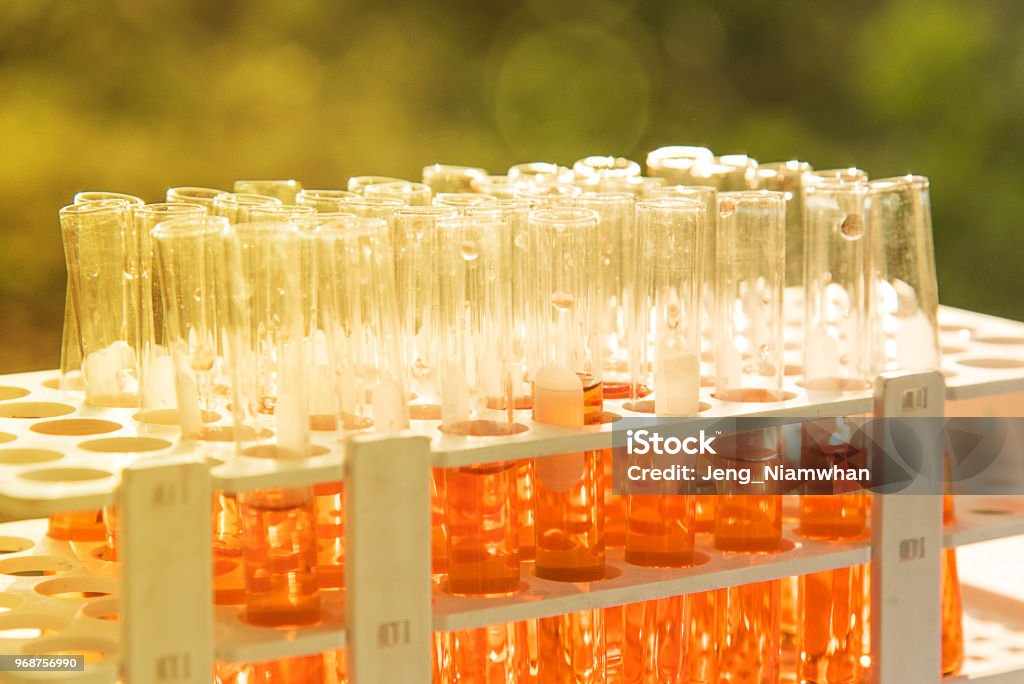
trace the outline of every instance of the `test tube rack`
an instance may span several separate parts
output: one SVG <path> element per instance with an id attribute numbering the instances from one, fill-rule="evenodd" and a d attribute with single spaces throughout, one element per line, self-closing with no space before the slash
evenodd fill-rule
<path id="1" fill-rule="evenodd" d="M 531 563 L 524 563 L 522 591 L 505 598 L 452 597 L 430 582 L 429 468 L 522 459 L 611 446 L 612 423 L 578 429 L 532 424 L 527 411 L 516 417 L 528 430 L 508 437 L 463 437 L 440 433 L 437 422 L 417 421 L 407 433 L 389 436 L 361 435 L 339 444 L 327 433 L 315 433 L 316 455 L 306 460 L 285 462 L 240 456 L 216 458 L 178 444 L 176 426 L 139 425 L 130 409 L 100 409 L 83 405 L 80 393 L 58 389 L 55 371 L 0 376 L 0 514 L 13 521 L 0 524 L 0 652 L 13 653 L 90 651 L 104 656 L 79 673 L 0 673 L 0 681 L 92 683 L 123 682 L 209 683 L 213 661 L 248 662 L 311 654 L 347 646 L 350 682 L 430 682 L 431 633 L 560 614 L 867 563 L 872 565 L 873 683 L 939 682 L 939 550 L 1024 534 L 1024 496 L 961 497 L 956 524 L 943 530 L 940 496 L 877 497 L 872 508 L 871 537 L 837 544 L 802 539 L 786 524 L 786 551 L 749 556 L 719 554 L 698 534 L 698 548 L 708 562 L 684 569 L 656 569 L 628 565 L 617 550 L 609 550 L 607 579 L 589 583 L 560 583 L 534 578 Z M 344 479 L 348 498 L 346 589 L 327 595 L 323 621 L 311 627 L 280 629 L 247 625 L 239 608 L 211 605 L 210 492 L 238 492 L 270 486 L 310 485 Z M 799 384 L 799 319 L 787 321 L 786 400 L 769 404 L 723 403 L 702 387 L 702 418 L 767 417 L 803 419 L 868 413 L 889 416 L 941 416 L 945 403 L 1024 392 L 1024 324 L 943 306 L 939 313 L 944 371 L 881 375 L 870 391 L 834 393 L 808 391 Z M 993 649 L 992 630 L 1011 637 L 999 643 L 1024 643 L 1024 604 L 965 589 L 968 663 L 954 681 L 995 683 L 1024 681 L 1024 648 Z M 47 537 L 45 515 L 117 504 L 122 522 L 120 561 L 106 560 L 103 542 L 59 542 Z M 606 411 L 625 417 L 642 417 L 617 400 L 606 401 Z M 971 596 L 985 595 L 984 619 L 974 620 Z M 976 643 L 971 627 L 981 625 Z"/>

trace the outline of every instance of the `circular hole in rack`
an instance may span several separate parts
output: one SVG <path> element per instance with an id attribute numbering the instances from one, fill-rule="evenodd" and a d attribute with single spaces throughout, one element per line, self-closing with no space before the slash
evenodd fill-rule
<path id="1" fill-rule="evenodd" d="M 3 401 L 20 398 L 30 394 L 29 390 L 23 388 L 11 386 L 0 386 L 0 401 Z"/>
<path id="2" fill-rule="evenodd" d="M 969 359 L 960 359 L 955 362 L 958 364 L 971 367 L 991 369 L 1011 369 L 1024 367 L 1024 360 L 1003 358 L 973 358 Z"/>
<path id="3" fill-rule="evenodd" d="M 219 425 L 215 426 L 207 426 L 202 428 L 196 438 L 198 441 L 221 442 L 230 442 L 235 441 L 235 431 L 233 425 Z M 258 432 L 250 428 L 246 428 L 240 439 L 244 441 L 256 439 L 262 439 L 271 437 L 273 433 L 269 430 L 260 428 Z"/>
<path id="4" fill-rule="evenodd" d="M 6 443 L 12 441 L 16 439 L 16 435 L 10 434 L 11 433 L 0 432 L 0 443 Z"/>
<path id="5" fill-rule="evenodd" d="M 16 553 L 27 550 L 35 546 L 35 542 L 29 539 L 13 536 L 0 536 L 0 554 Z"/>
<path id="6" fill-rule="evenodd" d="M 56 635 L 36 640 L 24 647 L 22 653 L 26 655 L 49 656 L 74 655 L 82 655 L 86 664 L 101 661 L 116 653 L 117 647 L 113 641 L 96 637 L 84 636 L 66 636 Z"/>
<path id="7" fill-rule="evenodd" d="M 90 601 L 84 604 L 80 610 L 81 615 L 90 618 L 107 621 L 116 621 L 120 620 L 118 599 L 112 596 L 108 596 Z"/>
<path id="8" fill-rule="evenodd" d="M 536 569 L 534 569 L 534 576 L 547 581 L 558 582 L 575 582 L 597 583 L 617 578 L 622 575 L 622 569 L 608 563 L 605 567 L 603 576 L 588 580 L 576 580 L 568 578 L 564 579 L 552 577 L 542 577 L 536 574 Z"/>
<path id="9" fill-rule="evenodd" d="M 811 380 L 805 380 L 799 381 L 795 384 L 812 392 L 843 392 L 862 391 L 871 388 L 871 381 L 843 378 L 818 378 Z"/>
<path id="10" fill-rule="evenodd" d="M 440 431 L 446 434 L 460 436 L 505 436 L 522 433 L 528 430 L 527 426 L 516 423 L 507 424 L 503 422 L 479 419 L 475 420 L 462 421 L 437 427 Z"/>
<path id="11" fill-rule="evenodd" d="M 721 401 L 740 403 L 765 403 L 786 401 L 795 398 L 796 394 L 786 391 L 777 391 L 765 389 L 753 388 L 738 388 L 734 389 L 726 389 L 712 394 L 713 397 Z"/>
<path id="12" fill-rule="evenodd" d="M 116 422 L 106 420 L 73 418 L 41 422 L 30 426 L 32 431 L 42 434 L 60 436 L 84 436 L 108 433 L 121 429 L 122 425 Z"/>
<path id="13" fill-rule="evenodd" d="M 973 339 L 977 342 L 996 345 L 1024 345 L 1024 337 L 1005 335 L 995 335 L 991 336 L 975 337 Z"/>
<path id="14" fill-rule="evenodd" d="M 66 404 L 51 402 L 11 402 L 0 405 L 0 418 L 38 419 L 45 418 L 52 418 L 67 415 L 75 411 L 74 407 Z"/>
<path id="15" fill-rule="evenodd" d="M 27 480 L 39 482 L 80 482 L 97 480 L 113 476 L 109 471 L 92 468 L 45 468 L 18 473 L 20 477 Z"/>
<path id="16" fill-rule="evenodd" d="M 70 571 L 72 567 L 71 563 L 65 559 L 54 556 L 37 556 L 29 555 L 10 558 L 0 559 L 0 574 L 15 576 L 26 576 L 30 577 L 49 576 Z"/>
<path id="17" fill-rule="evenodd" d="M 700 382 L 700 386 L 706 388 L 711 387 L 715 387 L 716 383 L 715 378 L 707 376 L 701 376 Z"/>
<path id="18" fill-rule="evenodd" d="M 940 324 L 939 328 L 941 332 L 950 333 L 955 333 L 965 337 L 974 332 L 974 328 L 968 325 L 956 324 Z"/>
<path id="19" fill-rule="evenodd" d="M 0 449 L 0 465 L 21 465 L 45 463 L 55 461 L 63 458 L 63 454 L 53 450 L 29 448 L 10 448 L 6 449 Z"/>
<path id="20" fill-rule="evenodd" d="M 941 347 L 942 354 L 947 355 L 954 355 L 963 353 L 967 351 L 967 349 L 963 347 L 953 346 L 946 345 Z"/>
<path id="21" fill-rule="evenodd" d="M 65 618 L 51 614 L 41 613 L 10 613 L 0 615 L 0 640 L 10 639 L 15 640 L 25 640 L 34 639 L 55 633 L 66 627 L 69 621 Z"/>
<path id="22" fill-rule="evenodd" d="M 132 417 L 138 422 L 151 425 L 176 426 L 180 425 L 180 412 L 176 409 L 161 409 L 143 412 L 143 411 L 136 412 Z M 220 415 L 212 411 L 202 411 L 200 417 L 202 423 L 211 423 L 220 419 Z"/>
<path id="23" fill-rule="evenodd" d="M 77 599 L 84 599 L 111 595 L 116 593 L 117 578 L 98 576 L 84 576 L 80 575 L 49 580 L 43 582 L 35 586 L 35 591 L 43 595 L 56 598 Z"/>
<path id="24" fill-rule="evenodd" d="M 0 592 L 0 615 L 1 615 L 14 609 L 21 605 L 23 600 L 19 595 L 4 592 Z"/>
<path id="25" fill-rule="evenodd" d="M 632 412 L 650 414 L 655 414 L 655 404 L 654 400 L 641 400 L 633 402 L 627 402 L 623 404 L 623 408 Z M 698 412 L 702 412 L 711 408 L 710 404 L 703 402 L 698 402 Z"/>
<path id="26" fill-rule="evenodd" d="M 155 451 L 171 447 L 171 443 L 165 440 L 151 437 L 112 437 L 86 441 L 79 444 L 79 448 L 89 451 L 105 453 L 135 453 Z"/>
<path id="27" fill-rule="evenodd" d="M 784 376 L 796 376 L 802 374 L 803 370 L 802 366 L 798 364 L 785 364 L 783 372 Z"/>

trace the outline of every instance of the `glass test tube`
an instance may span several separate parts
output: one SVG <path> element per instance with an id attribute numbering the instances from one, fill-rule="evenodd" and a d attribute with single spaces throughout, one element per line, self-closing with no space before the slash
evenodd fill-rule
<path id="1" fill-rule="evenodd" d="M 471 184 L 474 179 L 487 175 L 487 171 L 481 168 L 437 163 L 423 168 L 422 173 L 422 182 L 430 187 L 434 195 L 445 193 L 467 193 L 472 191 Z"/>
<path id="2" fill-rule="evenodd" d="M 303 189 L 296 195 L 295 204 L 302 206 L 312 207 L 317 212 L 345 212 L 344 201 L 360 196 L 356 193 L 351 191 L 319 189 Z"/>
<path id="3" fill-rule="evenodd" d="M 761 164 L 757 167 L 758 187 L 767 190 L 784 192 L 786 199 L 786 231 L 785 284 L 787 288 L 802 286 L 803 282 L 804 221 L 803 200 L 803 178 L 814 170 L 809 163 L 796 160 Z"/>
<path id="4" fill-rule="evenodd" d="M 727 401 L 777 401 L 782 399 L 783 346 L 782 341 L 782 300 L 785 223 L 785 198 L 781 192 L 747 191 L 719 193 L 716 232 L 716 385 L 715 398 Z M 719 436 L 717 464 L 729 468 L 749 468 L 752 482 L 738 491 L 729 481 L 720 483 L 715 514 L 715 547 L 732 552 L 770 552 L 778 549 L 782 538 L 782 497 L 764 474 L 764 466 L 778 464 L 781 459 L 781 432 L 776 427 Z M 713 599 L 718 650 L 718 678 L 724 681 L 774 681 L 778 678 L 781 641 L 781 583 L 777 580 L 717 590 Z"/>
<path id="5" fill-rule="evenodd" d="M 570 208 L 535 210 L 529 216 L 534 287 L 531 293 L 531 332 L 535 336 L 531 350 L 533 386 L 533 418 L 539 422 L 571 426 L 599 423 L 603 409 L 599 335 L 596 320 L 600 298 L 600 281 L 593 277 L 598 263 L 597 234 L 600 217 L 593 210 Z M 587 581 L 604 577 L 603 502 L 603 470 L 600 451 L 590 451 L 535 459 L 537 546 L 536 573 L 543 578 L 570 581 Z"/>
<path id="6" fill-rule="evenodd" d="M 571 183 L 573 179 L 573 171 L 567 167 L 547 162 L 527 162 L 513 165 L 507 171 L 508 177 L 532 184 L 567 183 Z"/>
<path id="7" fill-rule="evenodd" d="M 471 184 L 472 191 L 476 193 L 493 196 L 500 199 L 510 199 L 518 197 L 520 192 L 532 186 L 530 181 L 509 176 L 499 176 L 487 175 L 473 180 Z"/>
<path id="8" fill-rule="evenodd" d="M 392 254 L 386 221 L 378 219 L 346 219 L 324 223 L 307 235 L 312 243 L 317 301 L 317 326 L 323 331 L 327 357 L 321 371 L 330 379 L 325 385 L 331 400 L 331 427 L 335 426 L 342 437 L 362 430 L 389 433 L 405 429 L 408 424 L 399 341 Z M 318 547 L 317 575 L 320 589 L 341 587 L 344 581 L 345 539 L 345 499 L 343 482 L 321 483 L 315 486 Z M 311 425 L 316 425 L 322 406 L 311 406 Z"/>
<path id="9" fill-rule="evenodd" d="M 472 192 L 466 192 L 464 193 L 436 193 L 432 201 L 433 205 L 439 207 L 447 207 L 463 213 L 468 209 L 472 207 L 479 207 L 497 204 L 497 198 L 493 196 Z"/>
<path id="10" fill-rule="evenodd" d="M 259 195 L 273 197 L 279 200 L 284 204 L 294 204 L 298 193 L 303 189 L 302 183 L 296 180 L 236 180 L 233 189 L 234 193 Z"/>
<path id="11" fill-rule="evenodd" d="M 191 204 L 197 204 L 206 208 L 208 213 L 212 215 L 213 211 L 213 201 L 217 196 L 225 193 L 225 191 L 212 188 L 190 186 L 170 187 L 166 192 L 165 198 L 167 202 L 181 202 Z"/>
<path id="12" fill-rule="evenodd" d="M 430 187 L 422 183 L 415 183 L 403 181 L 392 181 L 383 183 L 367 185 L 362 188 L 362 194 L 368 197 L 390 197 L 400 199 L 406 204 L 412 206 L 430 206 L 432 194 Z"/>
<path id="13" fill-rule="evenodd" d="M 355 215 L 361 218 L 369 218 L 382 219 L 390 222 L 397 211 L 403 207 L 407 206 L 405 202 L 397 197 L 359 195 L 355 197 L 345 199 L 342 203 L 341 210 Z"/>
<path id="14" fill-rule="evenodd" d="M 700 409 L 699 395 L 700 377 L 699 350 L 700 344 L 701 238 L 705 229 L 705 207 L 695 199 L 645 199 L 637 205 L 636 303 L 631 325 L 635 332 L 631 369 L 637 387 L 642 386 L 654 391 L 654 399 L 638 406 L 641 392 L 635 392 L 633 407 L 665 416 L 695 415 Z M 675 483 L 665 482 L 639 488 L 631 484 L 632 494 L 627 497 L 628 517 L 625 558 L 630 563 L 655 566 L 680 566 L 693 563 L 694 532 L 694 498 L 680 494 Z"/>
<path id="15" fill-rule="evenodd" d="M 250 218 L 249 212 L 253 207 L 265 205 L 279 205 L 283 204 L 279 199 L 267 196 L 251 194 L 229 193 L 223 193 L 214 198 L 211 214 L 227 218 L 230 224 L 244 223 L 249 222 Z"/>
<path id="16" fill-rule="evenodd" d="M 586 182 L 591 181 L 596 185 L 603 179 L 613 179 L 640 176 L 642 172 L 640 165 L 636 162 L 622 157 L 602 156 L 598 155 L 583 158 L 573 163 L 574 180 Z"/>
<path id="17" fill-rule="evenodd" d="M 354 176 L 349 179 L 346 186 L 348 191 L 359 194 L 362 194 L 364 188 L 369 185 L 396 182 L 410 182 L 403 179 L 394 177 L 366 175 Z"/>
<path id="18" fill-rule="evenodd" d="M 136 407 L 138 403 L 138 358 L 140 306 L 138 281 L 139 259 L 138 246 L 133 238 L 131 204 L 121 198 L 70 205 L 60 210 L 60 218 L 72 300 L 79 326 L 80 345 L 83 358 L 82 370 L 86 404 L 107 407 Z"/>
<path id="19" fill-rule="evenodd" d="M 758 189 L 759 185 L 758 168 L 759 164 L 756 160 L 744 154 L 730 154 L 715 157 L 714 164 L 719 167 L 711 177 L 719 191 L 738 191 Z"/>
<path id="20" fill-rule="evenodd" d="M 309 453 L 308 349 L 303 328 L 301 263 L 304 237 L 292 223 L 238 223 L 223 234 L 229 318 L 228 333 L 233 368 L 232 403 L 236 448 L 243 455 L 282 459 L 305 458 Z M 238 494 L 238 502 L 246 596 L 246 621 L 269 626 L 309 624 L 320 618 L 320 597 L 316 574 L 317 545 L 312 487 L 291 487 L 259 490 Z"/>
<path id="21" fill-rule="evenodd" d="M 648 176 L 664 178 L 667 185 L 686 185 L 691 179 L 689 172 L 695 163 L 702 162 L 712 162 L 714 155 L 708 148 L 696 146 L 669 146 L 656 149 L 648 153 L 646 160 L 646 168 Z"/>
<path id="22" fill-rule="evenodd" d="M 177 413 L 183 441 L 205 455 L 223 459 L 230 458 L 234 451 L 234 430 L 230 408 L 230 359 L 224 334 L 227 318 L 222 291 L 226 286 L 221 234 L 228 228 L 228 219 L 221 217 L 171 219 L 158 224 L 152 231 L 155 267 L 160 285 L 167 346 L 173 360 Z M 214 599 L 217 604 L 241 604 L 244 599 L 244 577 L 241 566 L 241 543 L 236 496 L 215 491 L 213 498 L 212 532 L 214 559 Z"/>

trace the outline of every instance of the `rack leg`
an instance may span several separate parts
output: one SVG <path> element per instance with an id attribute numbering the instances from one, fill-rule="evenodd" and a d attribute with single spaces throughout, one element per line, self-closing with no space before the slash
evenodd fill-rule
<path id="1" fill-rule="evenodd" d="M 871 624 L 872 684 L 938 683 L 941 679 L 940 567 L 942 546 L 942 498 L 933 493 L 936 478 L 941 479 L 943 448 L 940 420 L 906 421 L 901 427 L 913 432 L 914 440 L 900 440 L 903 445 L 922 450 L 920 471 L 901 494 L 875 495 L 872 503 Z M 941 373 L 930 371 L 918 373 L 886 373 L 879 377 L 875 386 L 875 418 L 942 418 L 946 388 Z M 901 451 L 892 441 L 892 434 L 887 430 L 874 436 L 876 442 L 892 455 Z"/>
<path id="2" fill-rule="evenodd" d="M 354 684 L 374 684 L 380 682 L 400 682 L 404 684 L 428 684 L 431 680 L 431 639 L 430 522 L 429 481 L 431 457 L 428 440 L 423 437 L 386 438 L 382 437 L 356 437 L 346 444 L 347 539 L 346 558 L 346 622 L 348 638 L 350 675 Z"/>
<path id="3" fill-rule="evenodd" d="M 117 500 L 121 513 L 121 605 L 123 676 L 125 681 L 184 684 L 209 684 L 213 676 L 213 649 L 212 566 L 210 530 L 211 492 L 208 467 L 202 463 L 168 465 L 142 462 L 124 470 Z"/>

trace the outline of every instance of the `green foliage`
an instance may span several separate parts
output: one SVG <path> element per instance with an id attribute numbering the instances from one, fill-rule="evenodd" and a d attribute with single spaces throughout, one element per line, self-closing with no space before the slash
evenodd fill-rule
<path id="1" fill-rule="evenodd" d="M 705 144 L 720 152 L 745 152 L 765 161 L 799 157 L 821 168 L 857 164 L 877 177 L 913 171 L 931 177 L 942 301 L 1024 319 L 1016 257 L 1023 253 L 1024 51 L 1021 47 L 1024 5 L 1014 0 L 872 0 L 854 3 L 644 0 L 528 0 L 504 3 L 300 0 L 180 0 L 5 0 L 0 3 L 0 300 L 7 324 L 0 356 L 1 371 L 57 365 L 65 274 L 55 212 L 81 189 L 119 190 L 157 201 L 169 185 L 192 184 L 229 188 L 234 178 L 294 177 L 313 187 L 342 187 L 350 174 L 365 173 L 417 178 L 423 165 L 438 161 L 481 165 L 500 173 L 514 162 L 546 160 L 568 163 L 590 153 L 624 154 L 642 161 L 646 150 L 663 144 Z"/>

